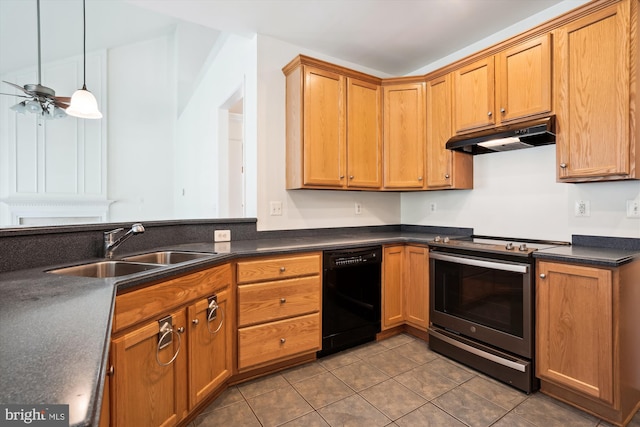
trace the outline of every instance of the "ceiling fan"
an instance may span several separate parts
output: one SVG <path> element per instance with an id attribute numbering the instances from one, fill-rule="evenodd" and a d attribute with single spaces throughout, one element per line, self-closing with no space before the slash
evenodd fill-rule
<path id="1" fill-rule="evenodd" d="M 41 85 L 41 52 L 40 21 L 40 0 L 37 0 L 37 32 L 38 54 L 38 68 L 37 72 L 38 84 L 25 84 L 24 87 L 7 81 L 2 81 L 24 93 L 25 95 L 18 94 L 0 93 L 0 94 L 24 98 L 26 99 L 10 108 L 13 110 L 20 113 L 30 112 L 40 114 L 45 118 L 50 119 L 61 118 L 67 116 L 65 109 L 69 106 L 71 98 L 56 96 L 54 90 L 48 87 Z"/>

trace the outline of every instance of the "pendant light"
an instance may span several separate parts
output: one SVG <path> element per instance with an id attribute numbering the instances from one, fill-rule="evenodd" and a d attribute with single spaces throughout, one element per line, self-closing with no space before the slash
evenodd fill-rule
<path id="1" fill-rule="evenodd" d="M 83 0 L 83 88 L 75 91 L 71 97 L 70 106 L 66 109 L 66 113 L 71 116 L 89 119 L 98 119 L 102 118 L 102 113 L 99 111 L 96 99 L 91 92 L 86 89 L 86 0 Z"/>

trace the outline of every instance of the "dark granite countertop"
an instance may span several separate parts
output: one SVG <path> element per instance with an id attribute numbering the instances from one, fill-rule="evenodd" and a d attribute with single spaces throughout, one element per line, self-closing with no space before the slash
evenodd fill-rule
<path id="1" fill-rule="evenodd" d="M 156 248 L 208 252 L 218 252 L 212 257 L 113 279 L 94 279 L 51 274 L 45 271 L 58 266 L 15 271 L 0 274 L 0 373 L 0 403 L 52 404 L 61 403 L 70 404 L 70 425 L 97 425 L 108 353 L 113 310 L 117 289 L 124 289 L 210 267 L 238 258 L 394 243 L 408 243 L 427 244 L 436 235 L 422 232 L 392 231 L 394 232 L 338 233 L 332 235 L 248 240 L 239 240 L 221 244 L 207 243 L 192 243 Z M 591 248 L 571 246 L 541 251 L 535 254 L 536 258 L 590 263 L 596 265 L 617 266 L 639 255 L 639 251 Z M 93 259 L 82 262 L 98 261 Z"/>

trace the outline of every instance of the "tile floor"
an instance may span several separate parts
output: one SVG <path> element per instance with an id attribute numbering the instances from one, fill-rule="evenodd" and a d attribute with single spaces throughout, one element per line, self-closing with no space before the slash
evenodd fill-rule
<path id="1" fill-rule="evenodd" d="M 538 393 L 527 395 L 430 351 L 426 343 L 403 333 L 383 341 L 367 344 L 297 367 L 245 383 L 230 388 L 199 415 L 188 427 L 237 426 L 365 426 L 420 426 L 494 426 L 498 427 L 609 426 L 606 422 Z M 634 418 L 629 426 L 640 427 L 640 412 Z"/>

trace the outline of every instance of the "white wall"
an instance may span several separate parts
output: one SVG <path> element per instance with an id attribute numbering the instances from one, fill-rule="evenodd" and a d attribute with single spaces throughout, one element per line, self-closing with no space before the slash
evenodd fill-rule
<path id="1" fill-rule="evenodd" d="M 256 40 L 232 35 L 222 41 L 214 50 L 215 57 L 209 59 L 209 65 L 179 119 L 178 124 L 174 161 L 176 170 L 175 194 L 176 218 L 207 218 L 228 216 L 227 173 L 221 173 L 221 169 L 228 163 L 228 151 L 222 143 L 228 139 L 228 123 L 225 103 L 239 90 L 244 93 L 246 165 L 247 216 L 255 216 L 256 212 L 256 137 Z"/>
<path id="2" fill-rule="evenodd" d="M 111 206 L 109 221 L 157 220 L 174 218 L 171 191 L 173 187 L 173 146 L 176 104 L 174 51 L 172 35 L 108 50 L 109 105 L 106 117 L 108 125 L 108 198 L 115 201 Z"/>
<path id="3" fill-rule="evenodd" d="M 285 190 L 285 78 L 281 68 L 299 54 L 304 54 L 333 63 L 385 78 L 385 74 L 334 58 L 266 36 L 258 35 L 258 210 L 257 214 L 259 230 L 360 226 L 374 225 L 397 224 L 400 220 L 400 193 L 389 193 L 350 191 L 300 190 Z M 269 216 L 269 201 L 281 201 L 283 206 L 283 216 Z M 363 209 L 360 215 L 355 214 L 355 202 L 361 202 Z"/>

